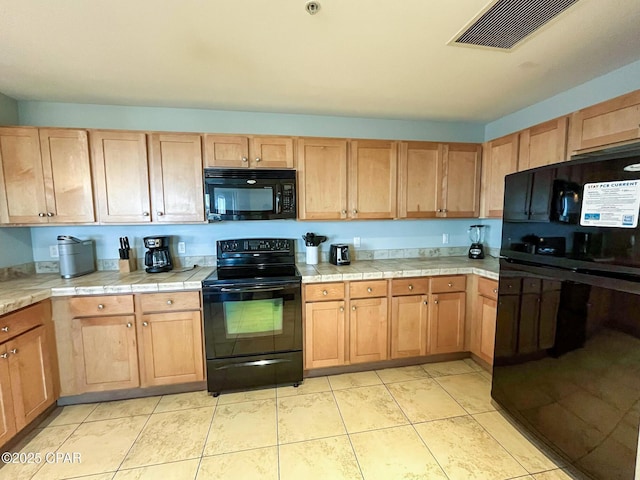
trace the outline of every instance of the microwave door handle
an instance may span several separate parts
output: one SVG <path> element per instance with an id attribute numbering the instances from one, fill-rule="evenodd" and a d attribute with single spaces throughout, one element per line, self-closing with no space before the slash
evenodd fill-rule
<path id="1" fill-rule="evenodd" d="M 281 185 L 277 185 L 276 190 L 276 196 L 275 200 L 276 214 L 281 214 L 282 212 L 281 199 Z"/>
<path id="2" fill-rule="evenodd" d="M 251 287 L 237 288 L 232 288 L 222 287 L 221 290 L 223 292 L 234 292 L 238 293 L 249 292 L 253 293 L 256 292 L 262 292 L 279 291 L 284 290 L 283 286 L 274 287 L 252 286 Z"/>

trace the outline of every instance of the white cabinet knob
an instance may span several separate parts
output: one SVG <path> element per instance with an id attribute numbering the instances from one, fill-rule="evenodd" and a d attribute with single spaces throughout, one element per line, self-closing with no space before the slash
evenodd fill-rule
<path id="1" fill-rule="evenodd" d="M 102 310 L 104 309 L 104 305 L 102 304 L 98 304 L 97 307 L 98 310 Z"/>
<path id="2" fill-rule="evenodd" d="M 372 293 L 373 289 L 370 287 L 368 287 L 367 290 L 368 293 Z"/>
<path id="3" fill-rule="evenodd" d="M 167 305 L 173 305 L 174 301 L 173 303 L 173 300 L 169 299 L 168 301 L 167 299 Z"/>
<path id="4" fill-rule="evenodd" d="M 5 326 L 1 328 L 1 331 L 4 332 L 9 332 L 9 327 L 7 326 Z"/>
<path id="5" fill-rule="evenodd" d="M 127 328 L 131 328 L 132 327 L 132 323 L 130 322 L 129 321 L 126 325 Z"/>
<path id="6" fill-rule="evenodd" d="M 243 156 L 241 160 L 242 160 L 243 164 L 244 163 L 248 162 L 248 158 Z"/>
<path id="7" fill-rule="evenodd" d="M 147 217 L 151 214 L 149 212 L 145 211 L 144 213 L 143 211 L 143 216 Z"/>
<path id="8" fill-rule="evenodd" d="M 453 283 L 449 282 L 448 285 L 450 287 L 454 286 L 453 285 Z"/>
<path id="9" fill-rule="evenodd" d="M 327 296 L 328 295 L 328 291 L 327 290 L 323 290 L 322 293 L 323 296 Z"/>
<path id="10" fill-rule="evenodd" d="M 356 306 L 352 306 L 352 311 L 355 311 L 356 310 Z"/>
<path id="11" fill-rule="evenodd" d="M 255 160 L 256 164 L 257 163 L 261 162 L 261 158 L 260 157 L 256 157 Z"/>
<path id="12" fill-rule="evenodd" d="M 149 325 L 148 322 L 144 321 L 143 324 L 144 327 L 147 327 Z"/>
<path id="13" fill-rule="evenodd" d="M 413 285 L 409 285 L 408 288 L 410 291 L 413 290 Z"/>

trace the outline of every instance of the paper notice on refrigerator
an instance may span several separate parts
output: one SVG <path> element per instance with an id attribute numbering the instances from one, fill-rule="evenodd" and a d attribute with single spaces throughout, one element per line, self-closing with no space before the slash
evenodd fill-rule
<path id="1" fill-rule="evenodd" d="M 589 183 L 584 185 L 581 213 L 580 224 L 584 226 L 605 227 L 634 228 L 638 226 L 638 215 L 640 207 L 640 180 L 620 181 Z"/>

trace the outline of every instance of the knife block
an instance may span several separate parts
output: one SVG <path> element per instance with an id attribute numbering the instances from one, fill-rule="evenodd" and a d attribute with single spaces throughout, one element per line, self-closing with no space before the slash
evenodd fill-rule
<path id="1" fill-rule="evenodd" d="M 122 273 L 129 273 L 137 270 L 137 265 L 136 258 L 132 257 L 128 258 L 130 259 L 119 259 L 119 272 Z"/>

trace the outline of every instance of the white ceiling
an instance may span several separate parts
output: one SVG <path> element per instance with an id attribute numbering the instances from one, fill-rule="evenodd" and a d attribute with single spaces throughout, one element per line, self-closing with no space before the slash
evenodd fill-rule
<path id="1" fill-rule="evenodd" d="M 0 0 L 0 92 L 19 100 L 204 108 L 231 110 L 338 115 L 383 118 L 447 120 L 488 122 L 640 59 L 640 0 L 582 0 L 509 52 L 446 45 L 450 40 L 492 1 L 477 0 L 319 0 L 322 10 L 312 17 L 305 10 L 303 0 Z"/>

